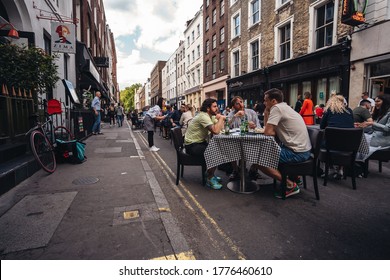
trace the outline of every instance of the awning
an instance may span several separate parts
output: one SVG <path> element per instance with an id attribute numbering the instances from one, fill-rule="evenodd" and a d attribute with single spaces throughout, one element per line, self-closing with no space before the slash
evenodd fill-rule
<path id="1" fill-rule="evenodd" d="M 103 83 L 99 73 L 95 65 L 94 64 L 93 59 L 85 44 L 77 41 L 76 48 L 76 60 L 78 66 L 77 72 L 79 75 L 78 88 L 81 90 L 90 88 L 95 91 L 100 91 L 103 97 L 109 99 L 109 93 L 103 85 Z"/>

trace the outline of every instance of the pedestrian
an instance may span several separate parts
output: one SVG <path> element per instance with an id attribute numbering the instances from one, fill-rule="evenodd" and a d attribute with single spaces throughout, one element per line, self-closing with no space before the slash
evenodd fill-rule
<path id="1" fill-rule="evenodd" d="M 102 134 L 104 133 L 100 132 L 101 116 L 101 103 L 100 99 L 101 97 L 101 93 L 98 91 L 97 91 L 93 100 L 91 106 L 94 112 L 94 116 L 95 120 L 92 129 L 92 134 L 94 135 L 98 134 Z"/>
<path id="2" fill-rule="evenodd" d="M 155 152 L 159 151 L 159 147 L 158 149 L 154 144 L 154 134 L 155 122 L 160 120 L 164 120 L 165 116 L 160 116 L 162 106 L 164 98 L 159 98 L 159 99 L 156 105 L 152 107 L 146 112 L 145 117 L 143 121 L 144 123 L 144 127 L 148 134 L 148 137 L 149 151 L 154 152 Z"/>
<path id="3" fill-rule="evenodd" d="M 122 107 L 120 103 L 118 103 L 118 105 L 116 109 L 116 113 L 117 119 L 118 127 L 121 127 L 123 123 L 124 112 L 124 108 Z"/>
<path id="4" fill-rule="evenodd" d="M 110 121 L 110 126 L 111 128 L 113 124 L 115 127 L 115 117 L 116 115 L 114 103 L 111 103 L 108 110 Z"/>
<path id="5" fill-rule="evenodd" d="M 298 93 L 297 98 L 296 104 L 295 105 L 294 110 L 299 113 L 301 109 L 303 102 L 302 93 Z"/>
<path id="6" fill-rule="evenodd" d="M 306 125 L 314 125 L 314 120 L 313 109 L 314 105 L 311 99 L 311 93 L 309 92 L 305 92 L 304 95 L 305 98 L 300 111 L 299 112 L 299 113 L 303 118 Z"/>

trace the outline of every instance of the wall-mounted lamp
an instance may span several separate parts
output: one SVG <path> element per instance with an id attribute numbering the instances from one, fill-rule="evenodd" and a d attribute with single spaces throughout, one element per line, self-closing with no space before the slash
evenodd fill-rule
<path id="1" fill-rule="evenodd" d="M 10 26 L 11 28 L 8 33 L 8 37 L 14 38 L 15 39 L 19 39 L 19 35 L 18 32 L 14 26 L 10 23 L 7 23 L 0 25 L 0 29 L 2 29 L 7 26 Z"/>

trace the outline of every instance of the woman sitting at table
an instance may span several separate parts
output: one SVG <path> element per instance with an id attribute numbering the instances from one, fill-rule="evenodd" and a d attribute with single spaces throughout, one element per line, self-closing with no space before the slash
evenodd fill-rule
<path id="1" fill-rule="evenodd" d="M 321 121 L 320 128 L 324 129 L 327 127 L 350 128 L 354 128 L 354 123 L 353 114 L 352 110 L 345 105 L 344 98 L 342 95 L 332 95 L 326 105 L 324 110 L 325 112 Z M 343 166 L 334 166 L 335 171 L 333 175 L 333 179 L 341 179 L 343 175 Z"/>
<path id="2" fill-rule="evenodd" d="M 355 123 L 355 127 L 363 127 L 361 128 L 371 127 L 372 129 L 371 135 L 365 134 L 370 146 L 370 154 L 379 148 L 390 147 L 390 97 L 386 95 L 382 95 L 375 98 L 375 106 L 372 117 L 373 121 L 368 121 L 361 123 Z"/>

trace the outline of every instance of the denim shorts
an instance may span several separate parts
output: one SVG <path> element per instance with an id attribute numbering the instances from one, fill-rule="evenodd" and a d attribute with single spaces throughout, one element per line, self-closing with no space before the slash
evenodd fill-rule
<path id="1" fill-rule="evenodd" d="M 309 152 L 311 151 L 303 152 L 295 152 L 288 148 L 284 146 L 281 146 L 281 151 L 279 161 L 281 163 L 287 163 L 302 162 L 310 158 L 311 153 Z"/>

